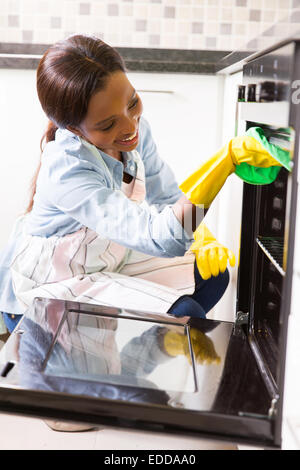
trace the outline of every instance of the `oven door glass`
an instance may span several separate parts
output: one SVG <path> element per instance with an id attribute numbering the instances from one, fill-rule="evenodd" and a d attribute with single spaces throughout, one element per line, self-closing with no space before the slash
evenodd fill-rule
<path id="1" fill-rule="evenodd" d="M 171 328 L 152 322 L 123 318 L 111 318 L 99 315 L 93 315 L 71 311 L 65 321 L 51 348 L 43 369 L 44 376 L 58 377 L 62 381 L 65 377 L 79 380 L 115 384 L 160 390 L 167 390 L 179 392 L 194 392 L 196 387 L 195 374 L 192 365 L 191 351 L 189 346 L 187 326 L 181 325 L 173 327 L 173 341 L 178 340 L 178 355 L 171 357 L 164 348 L 164 339 Z"/>
<path id="2" fill-rule="evenodd" d="M 228 322 L 200 319 L 178 319 L 173 316 L 47 299 L 37 299 L 12 334 L 0 354 L 0 410 L 27 413 L 47 417 L 116 425 L 124 425 L 139 428 L 183 432 L 196 432 L 200 436 L 211 435 L 241 441 L 272 443 L 272 423 L 268 415 L 271 400 L 248 344 L 247 336 L 242 327 Z"/>

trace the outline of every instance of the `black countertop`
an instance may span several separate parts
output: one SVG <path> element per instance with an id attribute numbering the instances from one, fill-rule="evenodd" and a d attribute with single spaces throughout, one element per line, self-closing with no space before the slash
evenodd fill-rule
<path id="1" fill-rule="evenodd" d="M 217 65 L 221 59 L 228 55 L 231 51 L 195 50 L 138 48 L 134 48 L 116 47 L 124 59 L 128 71 L 137 72 L 183 73 L 208 74 L 215 74 L 217 69 Z M 44 44 L 1 43 L 0 44 L 0 68 L 29 69 L 36 69 L 40 59 L 43 54 L 49 46 Z"/>

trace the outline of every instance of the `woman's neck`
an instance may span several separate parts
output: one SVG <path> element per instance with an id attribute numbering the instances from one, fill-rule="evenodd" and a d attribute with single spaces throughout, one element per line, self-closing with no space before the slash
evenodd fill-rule
<path id="1" fill-rule="evenodd" d="M 112 151 L 111 150 L 108 154 L 108 155 L 117 160 L 121 162 L 123 162 L 123 159 L 122 152 Z"/>

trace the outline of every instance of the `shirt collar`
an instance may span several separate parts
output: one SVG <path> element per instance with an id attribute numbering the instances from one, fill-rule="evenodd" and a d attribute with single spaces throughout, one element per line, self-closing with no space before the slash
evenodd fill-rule
<path id="1" fill-rule="evenodd" d="M 97 151 L 104 160 L 107 167 L 111 170 L 121 174 L 122 175 L 124 167 L 124 171 L 134 177 L 136 176 L 137 166 L 136 160 L 133 152 L 122 152 L 123 158 L 123 163 L 117 160 L 103 151 L 95 147 Z M 78 141 L 80 140 L 78 136 L 70 130 L 66 129 L 61 129 L 59 128 L 56 132 L 56 139 L 60 140 L 62 138 L 67 138 L 65 137 L 73 138 Z"/>

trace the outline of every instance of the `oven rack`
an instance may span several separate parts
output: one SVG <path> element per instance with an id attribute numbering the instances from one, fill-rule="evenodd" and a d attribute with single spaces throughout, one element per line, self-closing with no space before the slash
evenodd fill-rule
<path id="1" fill-rule="evenodd" d="M 259 246 L 272 263 L 275 266 L 282 276 L 285 276 L 285 271 L 283 267 L 284 253 L 284 241 L 283 237 L 264 237 L 260 236 L 256 238 L 256 241 Z"/>

